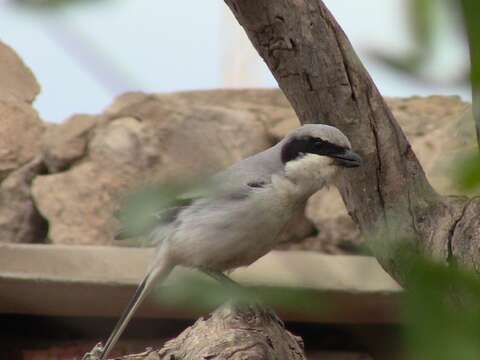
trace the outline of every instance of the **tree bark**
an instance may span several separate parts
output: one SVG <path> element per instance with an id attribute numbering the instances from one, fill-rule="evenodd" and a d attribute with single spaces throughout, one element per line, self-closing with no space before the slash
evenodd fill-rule
<path id="1" fill-rule="evenodd" d="M 179 359 L 186 360 L 209 359 L 239 360 L 248 359 L 305 360 L 302 339 L 289 333 L 273 313 L 258 306 L 245 306 L 241 308 L 228 304 L 221 307 L 205 319 L 201 318 L 192 326 L 188 328 L 176 338 L 166 343 L 161 350 L 149 350 L 143 353 L 124 356 L 121 360 L 166 360 Z"/>
<path id="2" fill-rule="evenodd" d="M 351 141 L 353 147 L 365 160 L 364 166 L 345 174 L 340 190 L 348 211 L 369 241 L 372 251 L 385 269 L 401 283 L 405 284 L 402 257 L 398 256 L 397 245 L 409 244 L 417 250 L 446 263 L 458 263 L 475 268 L 480 265 L 480 197 L 472 198 L 441 196 L 431 187 L 409 143 L 364 67 L 359 60 L 346 36 L 321 0 L 225 0 L 251 41 L 270 69 L 295 111 L 301 123 L 324 123 L 332 125 L 343 131 Z"/>

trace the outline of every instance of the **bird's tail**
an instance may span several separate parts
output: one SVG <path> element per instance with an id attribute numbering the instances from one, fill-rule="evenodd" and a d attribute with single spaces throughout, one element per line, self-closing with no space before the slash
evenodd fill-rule
<path id="1" fill-rule="evenodd" d="M 115 345 L 132 317 L 144 298 L 148 295 L 155 285 L 161 282 L 169 275 L 173 268 L 173 267 L 169 262 L 165 261 L 157 262 L 159 261 L 154 261 L 154 266 L 151 267 L 138 287 L 126 308 L 114 328 L 103 349 L 100 360 L 105 360 Z"/>

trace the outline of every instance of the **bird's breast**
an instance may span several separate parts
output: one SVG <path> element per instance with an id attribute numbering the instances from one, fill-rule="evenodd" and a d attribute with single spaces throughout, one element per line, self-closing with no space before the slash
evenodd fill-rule
<path id="1" fill-rule="evenodd" d="M 285 229 L 295 212 L 296 206 L 284 196 L 279 196 L 276 189 L 272 188 L 263 188 L 256 190 L 246 198 L 236 201 L 207 201 L 182 214 L 179 219 L 179 224 L 170 240 L 170 247 L 176 254 L 182 265 L 194 267 L 206 267 L 222 271 L 250 264 L 271 250 L 277 243 L 278 237 Z"/>

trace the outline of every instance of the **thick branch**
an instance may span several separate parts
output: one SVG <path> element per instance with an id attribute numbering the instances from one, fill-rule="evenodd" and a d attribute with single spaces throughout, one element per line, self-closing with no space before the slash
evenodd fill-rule
<path id="1" fill-rule="evenodd" d="M 163 360 L 180 359 L 185 360 L 208 359 L 223 359 L 227 360 L 256 359 L 299 360 L 305 360 L 302 340 L 288 332 L 274 314 L 258 306 L 240 308 L 230 305 L 225 305 L 218 309 L 206 319 L 201 318 L 192 326 L 188 328 L 176 338 L 166 343 L 162 349 L 157 351 L 148 351 L 144 353 L 122 357 L 125 360 Z"/>
<path id="2" fill-rule="evenodd" d="M 451 250 L 451 240 L 459 229 L 456 225 L 466 213 L 462 211 L 467 199 L 453 199 L 441 197 L 432 189 L 410 145 L 342 30 L 321 0 L 225 0 L 244 29 L 255 47 L 269 67 L 302 123 L 320 122 L 336 126 L 348 136 L 353 146 L 365 159 L 365 166 L 346 175 L 340 190 L 349 212 L 365 234 L 374 239 L 383 239 L 372 243 L 372 249 L 383 266 L 398 280 L 403 280 L 392 242 L 409 242 L 438 259 L 445 261 L 455 255 Z M 476 246 L 480 242 L 477 233 Z"/>

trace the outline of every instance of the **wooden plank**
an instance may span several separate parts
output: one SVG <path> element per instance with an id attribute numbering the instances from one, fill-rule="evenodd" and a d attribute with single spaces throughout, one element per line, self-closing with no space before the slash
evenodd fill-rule
<path id="1" fill-rule="evenodd" d="M 22 245 L 2 244 L 0 248 L 0 313 L 30 314 L 56 316 L 118 316 L 142 277 L 153 253 L 152 249 L 146 249 L 88 246 L 37 245 Z M 333 256 L 303 251 L 273 251 L 249 267 L 236 270 L 231 276 L 238 282 L 263 290 L 268 289 L 285 296 L 300 294 L 299 298 L 307 293 L 310 300 L 318 298 L 318 304 L 327 304 L 328 311 L 317 311 L 311 308 L 315 302 L 299 302 L 298 306 L 273 305 L 283 318 L 290 320 L 336 323 L 384 323 L 397 322 L 397 305 L 400 288 L 381 268 L 374 258 L 359 256 Z M 138 316 L 160 318 L 195 318 L 211 310 L 214 306 L 211 302 L 207 308 L 195 305 L 196 298 L 190 303 L 182 302 L 182 297 L 196 297 L 201 298 L 200 294 L 183 289 L 186 278 L 205 279 L 199 272 L 180 268 L 175 270 L 170 279 L 149 297 L 139 311 Z M 159 301 L 158 293 L 176 293 L 171 302 Z"/>

